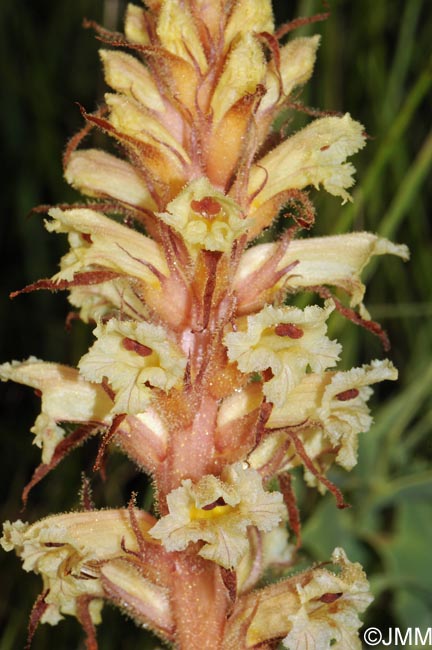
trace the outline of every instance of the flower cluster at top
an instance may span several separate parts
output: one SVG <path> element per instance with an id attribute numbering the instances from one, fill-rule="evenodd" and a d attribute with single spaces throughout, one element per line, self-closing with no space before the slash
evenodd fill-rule
<path id="1" fill-rule="evenodd" d="M 124 36 L 93 25 L 101 41 L 115 48 L 100 51 L 109 91 L 103 108 L 94 113 L 82 112 L 87 124 L 65 151 L 65 178 L 91 200 L 86 204 L 49 210 L 48 231 L 67 234 L 70 247 L 53 278 L 40 280 L 25 289 L 66 289 L 83 322 L 94 324 L 95 342 L 75 368 L 33 359 L 0 365 L 0 377 L 34 387 L 42 397 L 42 409 L 32 429 L 43 458 L 23 496 L 76 445 L 93 436 L 101 435 L 97 469 L 111 440 L 154 480 L 157 518 L 131 504 L 125 509 L 55 515 L 32 524 L 7 522 L 1 544 L 24 559 L 24 568 L 42 575 L 44 587 L 32 618 L 55 624 L 65 614 L 77 616 L 87 632 L 88 649 L 95 648 L 94 624 L 99 622 L 103 599 L 112 601 L 180 649 L 272 648 L 281 641 L 286 648 L 360 648 L 358 615 L 371 600 L 363 571 L 336 548 L 332 559 L 340 573 L 317 567 L 265 588 L 255 588 L 268 566 L 294 563 L 295 547 L 287 544 L 287 527 L 297 533 L 289 471 L 302 464 L 308 485 L 334 492 L 339 506 L 345 506 L 341 493 L 325 476 L 333 462 L 349 470 L 357 463 L 357 436 L 372 424 L 367 403 L 375 383 L 398 376 L 390 361 L 381 360 L 347 371 L 337 370 L 343 346 L 328 336 L 328 318 L 338 311 L 387 340 L 364 308 L 361 272 L 372 256 L 390 253 L 407 259 L 407 248 L 366 232 L 301 239 L 298 232 L 312 227 L 316 215 L 306 188 L 321 188 L 347 202 L 355 168 L 347 159 L 365 145 L 364 128 L 348 114 L 320 117 L 286 139 L 271 128 L 276 117 L 298 108 L 298 92 L 312 74 L 320 37 L 284 39 L 295 23 L 275 29 L 270 0 L 146 0 L 146 7 L 128 5 Z M 123 156 L 79 147 L 92 127 L 112 136 Z M 288 226 L 274 243 L 252 243 L 281 213 Z M 294 296 L 305 289 L 316 293 L 318 302 L 302 309 L 294 305 Z"/>

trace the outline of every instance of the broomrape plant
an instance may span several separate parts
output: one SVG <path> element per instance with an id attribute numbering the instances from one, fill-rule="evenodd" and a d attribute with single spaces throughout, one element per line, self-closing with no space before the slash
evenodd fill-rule
<path id="1" fill-rule="evenodd" d="M 334 462 L 349 471 L 357 464 L 357 436 L 372 424 L 367 403 L 374 383 L 396 379 L 398 373 L 387 359 L 346 371 L 337 370 L 343 345 L 327 336 L 327 321 L 335 310 L 379 336 L 387 348 L 386 335 L 364 308 L 361 273 L 371 257 L 388 253 L 407 259 L 407 248 L 366 232 L 324 237 L 298 237 L 313 226 L 316 213 L 305 189 L 312 185 L 348 202 L 355 167 L 346 160 L 365 145 L 364 127 L 348 115 L 322 115 L 288 138 L 271 128 L 276 117 L 298 108 L 298 90 L 312 75 L 319 37 L 285 39 L 297 26 L 326 17 L 320 15 L 274 28 L 270 0 L 146 0 L 146 7 L 128 5 L 124 36 L 92 25 L 101 41 L 116 48 L 100 51 L 109 91 L 103 108 L 92 114 L 82 110 L 87 125 L 71 142 L 65 153 L 65 177 L 92 200 L 87 204 L 48 210 L 47 230 L 67 234 L 70 247 L 55 275 L 23 289 L 66 289 L 83 322 L 95 324 L 95 341 L 76 369 L 32 358 L 1 365 L 0 378 L 32 386 L 41 395 L 42 409 L 32 429 L 43 459 L 23 493 L 26 501 L 29 492 L 71 449 L 93 436 L 101 437 L 95 469 L 101 469 L 109 443 L 113 441 L 154 483 L 156 516 L 138 507 L 133 497 L 124 509 L 94 510 L 88 498 L 80 511 L 50 516 L 33 524 L 5 522 L 2 546 L 22 558 L 24 569 L 40 574 L 44 584 L 30 618 L 29 644 L 38 622 L 56 624 L 66 615 L 76 616 L 85 629 L 87 650 L 97 649 L 95 628 L 106 600 L 118 605 L 141 626 L 153 629 L 165 643 L 181 650 L 236 650 L 241 648 L 339 650 L 359 648 L 360 615 L 372 600 L 361 565 L 350 562 L 340 547 L 330 557 L 334 570 L 322 565 L 292 575 L 301 541 L 299 517 L 291 482 L 293 468 L 303 466 L 306 485 L 334 493 L 338 508 L 347 507 L 342 493 L 325 475 Z M 113 137 L 124 157 L 79 146 L 93 126 Z M 280 213 L 287 226 L 276 242 L 254 243 Z M 294 304 L 295 295 L 304 290 L 315 293 L 318 303 L 301 308 Z M 286 579 L 263 586 L 262 575 L 274 566 Z"/>

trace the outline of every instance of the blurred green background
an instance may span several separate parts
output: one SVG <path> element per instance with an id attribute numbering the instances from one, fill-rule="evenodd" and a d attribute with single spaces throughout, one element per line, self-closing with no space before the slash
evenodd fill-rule
<path id="1" fill-rule="evenodd" d="M 370 138 L 368 145 L 354 160 L 358 175 L 353 204 L 342 207 L 337 199 L 312 192 L 318 213 L 316 233 L 326 234 L 366 229 L 408 244 L 413 259 L 407 264 L 393 258 L 380 258 L 367 269 L 369 285 L 365 304 L 388 331 L 392 342 L 391 358 L 400 369 L 400 382 L 377 388 L 373 406 L 376 424 L 361 440 L 360 463 L 352 473 L 334 472 L 331 476 L 341 487 L 354 508 L 338 512 L 333 499 L 298 488 L 304 524 L 304 563 L 327 559 L 335 545 L 344 545 L 351 559 L 361 561 L 368 572 L 376 599 L 366 614 L 366 623 L 385 631 L 391 626 L 428 628 L 432 623 L 432 439 L 430 435 L 432 424 L 432 236 L 427 210 L 432 152 L 430 125 L 432 16 L 429 0 L 332 0 L 330 19 L 297 32 L 324 35 L 314 76 L 301 97 L 307 105 L 328 110 L 348 111 L 365 125 Z M 0 50 L 2 157 L 2 216 L 0 230 L 2 269 L 0 277 L 0 362 L 33 356 L 74 365 L 89 342 L 89 329 L 75 322 L 68 333 L 63 322 L 69 310 L 65 296 L 38 292 L 9 301 L 8 293 L 39 278 L 52 275 L 65 248 L 63 238 L 45 233 L 40 215 L 27 216 L 33 205 L 74 201 L 77 195 L 62 180 L 61 155 L 66 142 L 82 125 L 76 100 L 91 111 L 103 98 L 104 86 L 97 55 L 98 43 L 81 25 L 84 15 L 111 28 L 120 28 L 125 4 L 116 0 L 2 0 L 0 4 Z M 39 450 L 32 446 L 29 430 L 38 411 L 38 402 L 29 389 L 11 384 L 1 384 L 1 520 L 19 518 L 21 491 L 39 460 Z M 39 577 L 23 574 L 19 561 L 11 554 L 1 553 L 0 650 L 18 650 L 24 646 L 29 612 L 40 587 Z M 82 468 L 89 472 L 97 450 L 90 444 L 74 453 L 33 491 L 23 518 L 30 520 L 77 506 Z M 122 505 L 134 488 L 143 496 L 147 485 L 127 461 L 114 455 L 109 460 L 107 485 L 95 481 L 95 499 L 99 507 Z M 154 648 L 157 644 L 107 605 L 99 635 L 101 650 Z M 335 318 L 332 333 L 344 343 L 344 365 L 360 364 L 383 355 L 378 342 L 366 332 Z M 82 633 L 74 620 L 69 619 L 55 628 L 41 626 L 34 639 L 33 650 L 83 648 Z M 277 21 L 324 11 L 321 0 L 283 0 L 276 5 Z"/>

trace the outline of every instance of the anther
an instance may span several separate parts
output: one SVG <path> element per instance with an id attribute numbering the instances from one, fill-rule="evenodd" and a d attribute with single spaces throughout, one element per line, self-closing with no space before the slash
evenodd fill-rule
<path id="1" fill-rule="evenodd" d="M 340 401 L 347 401 L 355 398 L 359 395 L 359 391 L 357 388 L 353 388 L 339 393 L 334 396 Z"/>
<path id="2" fill-rule="evenodd" d="M 152 355 L 152 349 L 147 346 L 127 337 L 122 339 L 122 344 L 125 349 L 129 351 L 134 352 L 142 357 L 146 357 Z"/>
<path id="3" fill-rule="evenodd" d="M 302 329 L 291 323 L 281 323 L 276 326 L 274 331 L 277 335 L 282 337 L 287 335 L 289 338 L 296 339 L 303 337 L 304 333 Z"/>
<path id="4" fill-rule="evenodd" d="M 206 218 L 213 218 L 221 212 L 222 207 L 220 203 L 212 197 L 208 196 L 203 198 L 200 200 L 192 200 L 190 205 L 193 211 L 197 213 Z"/>

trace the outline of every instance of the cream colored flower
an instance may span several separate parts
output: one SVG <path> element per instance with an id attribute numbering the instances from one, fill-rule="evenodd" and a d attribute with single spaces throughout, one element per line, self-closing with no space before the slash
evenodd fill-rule
<path id="1" fill-rule="evenodd" d="M 346 189 L 353 186 L 354 165 L 345 162 L 347 157 L 359 151 L 365 145 L 364 127 L 352 119 L 348 113 L 342 117 L 327 117 L 316 120 L 278 146 L 252 167 L 249 185 L 249 194 L 254 196 L 251 207 L 252 213 L 268 200 L 282 192 L 294 188 L 301 189 L 310 185 L 317 188 L 321 185 L 331 194 L 342 197 L 344 203 L 351 198 Z M 258 191 L 264 181 L 264 187 Z"/>
<path id="2" fill-rule="evenodd" d="M 252 34 L 248 32 L 237 38 L 234 42 L 221 76 L 212 98 L 211 105 L 213 112 L 213 121 L 217 125 L 228 110 L 240 99 L 246 95 L 255 93 L 258 85 L 263 81 L 267 66 L 262 46 L 258 39 Z"/>
<path id="3" fill-rule="evenodd" d="M 360 368 L 354 368 L 348 371 L 335 373 L 330 382 L 324 390 L 321 404 L 316 413 L 324 429 L 326 436 L 334 446 L 340 444 L 341 448 L 336 458 L 337 462 L 347 469 L 351 469 L 357 462 L 357 439 L 358 433 L 368 431 L 372 423 L 372 418 L 366 403 L 373 392 L 369 385 L 386 380 L 396 380 L 398 376 L 396 368 L 387 360 L 382 361 L 376 360 L 369 365 L 365 365 Z"/>
<path id="4" fill-rule="evenodd" d="M 354 307 L 360 303 L 365 293 L 365 287 L 360 278 L 362 272 L 373 256 L 387 254 L 396 255 L 407 261 L 409 257 L 407 246 L 394 244 L 388 240 L 366 232 L 295 240 L 291 241 L 284 255 L 276 264 L 275 275 L 295 262 L 297 263 L 294 269 L 284 274 L 282 278 L 277 274 L 277 282 L 270 282 L 270 291 L 273 295 L 283 286 L 290 290 L 298 290 L 315 285 L 330 285 L 340 287 L 351 296 L 350 306 Z M 233 284 L 239 297 L 240 307 L 255 303 L 260 296 L 254 286 L 265 265 L 277 251 L 277 243 L 255 245 L 243 253 Z"/>
<path id="5" fill-rule="evenodd" d="M 154 285 L 159 285 L 159 281 L 149 269 L 149 265 L 153 266 L 161 273 L 168 276 L 169 272 L 164 256 L 159 246 L 155 241 L 92 210 L 86 209 L 73 209 L 64 211 L 54 207 L 49 211 L 52 221 L 46 223 L 46 228 L 51 232 L 67 233 L 71 250 L 61 259 L 61 271 L 52 277 L 53 281 L 65 279 L 72 280 L 75 273 L 96 269 L 108 269 L 123 275 L 134 277 Z"/>
<path id="6" fill-rule="evenodd" d="M 132 617 L 144 627 L 149 627 L 162 633 L 164 637 L 171 638 L 175 626 L 172 615 L 168 590 L 144 577 L 142 570 L 139 565 L 135 567 L 123 558 L 118 558 L 104 563 L 100 568 L 101 580 L 102 585 L 109 599 L 119 606 L 125 613 Z"/>
<path id="7" fill-rule="evenodd" d="M 327 329 L 326 320 L 335 307 L 331 301 L 327 301 L 324 308 L 309 306 L 303 310 L 293 307 L 280 307 L 266 306 L 258 314 L 248 316 L 246 331 L 240 330 L 226 334 L 224 341 L 228 351 L 228 356 L 231 361 L 236 361 L 240 370 L 246 373 L 265 371 L 270 368 L 273 374 L 272 378 L 264 384 L 263 391 L 267 398 L 277 406 L 282 406 L 287 395 L 301 380 L 308 368 L 317 373 L 324 371 L 328 367 L 334 366 L 339 358 L 341 347 L 337 342 L 330 341 L 325 335 Z"/>
<path id="8" fill-rule="evenodd" d="M 349 561 L 341 548 L 336 548 L 332 556 L 332 562 L 340 567 L 340 572 L 337 576 L 324 569 L 314 569 L 312 580 L 305 585 L 298 585 L 297 589 L 300 605 L 299 610 L 289 616 L 292 627 L 282 643 L 286 649 L 293 650 L 300 648 L 314 648 L 314 650 L 361 650 L 362 645 L 357 633 L 362 624 L 357 614 L 364 611 L 373 599 L 364 573 L 360 565 Z"/>
<path id="9" fill-rule="evenodd" d="M 45 601 L 49 606 L 40 620 L 54 625 L 66 615 L 77 615 L 77 598 L 84 595 L 92 597 L 89 609 L 93 623 L 99 623 L 104 594 L 100 578 L 100 570 L 101 564 L 112 559 L 126 556 L 123 547 L 133 551 L 138 549 L 136 537 L 131 525 L 128 510 L 103 510 L 105 511 L 79 512 L 51 516 L 30 525 L 19 520 L 13 523 L 5 522 L 1 544 L 5 551 L 14 550 L 23 561 L 23 568 L 41 575 L 43 579 L 43 591 L 48 590 Z M 148 538 L 147 533 L 154 519 L 142 511 L 137 511 L 136 516 L 142 535 Z"/>
<path id="10" fill-rule="evenodd" d="M 274 108 L 283 103 L 286 99 L 297 86 L 302 85 L 308 81 L 312 74 L 316 58 L 316 54 L 320 41 L 320 36 L 316 35 L 311 37 L 295 38 L 280 48 L 280 61 L 279 76 L 273 68 L 268 68 L 264 82 L 267 91 L 260 104 L 259 109 L 259 115 L 270 108 Z"/>
<path id="11" fill-rule="evenodd" d="M 225 466 L 220 478 L 210 475 L 204 476 L 196 485 L 189 479 L 182 481 L 182 486 L 172 491 L 167 497 L 169 514 L 161 518 L 151 530 L 150 535 L 161 540 L 167 551 L 184 550 L 190 542 L 206 542 L 198 554 L 227 568 L 235 568 L 248 549 L 247 526 L 255 526 L 262 531 L 269 531 L 275 527 L 285 515 L 285 507 L 282 502 L 282 496 L 279 492 L 268 493 L 263 489 L 261 477 L 256 471 L 239 463 L 229 466 Z"/>
<path id="12" fill-rule="evenodd" d="M 150 37 L 147 28 L 146 13 L 145 9 L 134 4 L 130 3 L 127 6 L 125 21 L 125 35 L 130 42 L 142 45 L 146 45 L 150 44 Z"/>
<path id="13" fill-rule="evenodd" d="M 119 133 L 129 136 L 140 142 L 153 145 L 162 152 L 171 165 L 181 173 L 182 167 L 179 158 L 183 164 L 191 162 L 187 152 L 172 134 L 170 130 L 163 125 L 160 120 L 153 117 L 152 112 L 144 107 L 136 100 L 120 94 L 105 93 L 105 100 L 110 110 L 110 122 Z"/>
<path id="14" fill-rule="evenodd" d="M 146 322 L 120 321 L 113 318 L 105 324 L 100 323 L 94 331 L 97 340 L 87 354 L 82 357 L 79 363 L 80 373 L 90 381 L 102 382 L 105 376 L 116 393 L 112 413 L 136 414 L 145 410 L 152 398 L 152 386 L 167 392 L 172 388 L 181 384 L 186 365 L 186 359 L 177 346 L 168 340 L 166 331 L 163 327 Z"/>
<path id="15" fill-rule="evenodd" d="M 105 79 L 108 85 L 116 91 L 138 102 L 151 111 L 164 112 L 165 106 L 156 84 L 149 71 L 138 59 L 124 52 L 107 50 L 100 50 L 99 54 L 104 65 Z"/>
<path id="16" fill-rule="evenodd" d="M 110 420 L 109 414 L 112 404 L 102 387 L 90 383 L 80 376 L 77 370 L 63 365 L 41 361 L 31 356 L 28 360 L 21 362 L 16 361 L 0 365 L 0 380 L 5 381 L 12 381 L 29 386 L 41 392 L 41 412 L 31 430 L 35 435 L 34 444 L 42 449 L 42 463 L 49 463 L 52 458 L 56 445 L 64 438 L 65 430 L 57 424 L 61 422 L 107 424 Z"/>
<path id="17" fill-rule="evenodd" d="M 230 251 L 234 240 L 240 236 L 245 231 L 249 224 L 249 220 L 243 218 L 240 208 L 233 200 L 214 188 L 206 178 L 203 177 L 192 182 L 182 190 L 178 196 L 167 205 L 167 212 L 156 215 L 162 220 L 181 234 L 192 252 L 196 253 L 201 249 L 226 252 Z"/>
<path id="18" fill-rule="evenodd" d="M 290 650 L 330 650 L 334 647 L 338 650 L 356 650 L 361 648 L 357 630 L 361 624 L 358 614 L 364 611 L 372 599 L 364 572 L 359 564 L 350 562 L 342 549 L 336 548 L 332 556 L 332 562 L 340 569 L 337 575 L 324 568 L 316 568 L 305 571 L 283 581 L 249 593 L 240 597 L 226 627 L 224 641 L 222 648 L 226 650 L 243 646 L 248 648 L 284 637 L 282 644 Z"/>
<path id="19" fill-rule="evenodd" d="M 227 24 L 224 31 L 224 43 L 226 47 L 239 35 L 249 34 L 253 33 L 257 34 L 264 32 L 273 33 L 274 29 L 272 6 L 271 0 L 261 0 L 257 3 L 256 0 L 239 0 L 235 4 Z"/>
<path id="20" fill-rule="evenodd" d="M 94 149 L 74 151 L 71 155 L 65 173 L 66 180 L 73 186 L 88 196 L 103 197 L 110 197 L 120 201 L 125 204 L 151 210 L 156 207 L 144 181 L 134 167 L 125 161 L 103 151 Z"/>
<path id="21" fill-rule="evenodd" d="M 171 53 L 181 57 L 193 64 L 197 64 L 202 72 L 205 72 L 207 68 L 207 62 L 202 44 L 198 32 L 196 23 L 186 5 L 176 0 L 164 0 L 158 17 L 157 32 L 162 47 Z"/>
<path id="22" fill-rule="evenodd" d="M 321 375 L 311 373 L 304 376 L 301 382 L 288 394 L 282 406 L 273 408 L 272 412 L 266 425 L 269 429 L 301 426 L 301 439 L 306 452 L 311 459 L 317 458 L 323 451 L 332 448 L 338 448 L 336 462 L 347 470 L 351 470 L 357 461 L 358 434 L 368 431 L 372 422 L 367 404 L 372 392 L 370 385 L 381 381 L 397 379 L 397 371 L 388 360 L 374 360 L 370 365 L 339 372 L 327 372 Z M 249 456 L 248 461 L 254 469 L 263 467 L 276 455 L 286 439 L 283 433 L 277 432 L 266 437 Z M 287 461 L 282 465 L 282 470 L 290 469 L 301 462 L 291 449 L 287 454 Z M 316 485 L 315 478 L 307 474 L 308 483 Z"/>
<path id="23" fill-rule="evenodd" d="M 119 277 L 101 283 L 78 286 L 70 289 L 68 300 L 75 307 L 80 309 L 79 315 L 81 320 L 87 323 L 91 321 L 97 322 L 102 319 L 111 316 L 134 319 L 141 321 L 148 317 L 148 310 L 146 304 L 139 298 L 134 290 L 134 280 Z"/>

